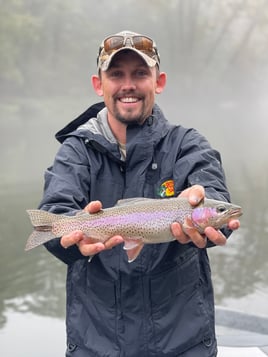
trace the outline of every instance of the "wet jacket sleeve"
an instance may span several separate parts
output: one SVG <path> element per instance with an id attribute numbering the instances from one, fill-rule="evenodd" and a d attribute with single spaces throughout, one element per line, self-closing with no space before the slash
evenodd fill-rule
<path id="1" fill-rule="evenodd" d="M 44 195 L 39 207 L 41 209 L 55 213 L 73 215 L 85 207 L 88 202 L 88 194 L 90 187 L 90 180 L 88 160 L 87 161 L 84 146 L 81 140 L 75 137 L 70 137 L 63 142 L 55 158 L 53 166 L 47 169 L 45 173 L 45 178 Z M 86 257 L 82 256 L 78 249 L 75 245 L 66 249 L 61 246 L 60 242 L 60 238 L 56 238 L 46 243 L 45 247 L 55 256 L 67 264 L 71 263 L 78 259 L 86 259 Z"/>

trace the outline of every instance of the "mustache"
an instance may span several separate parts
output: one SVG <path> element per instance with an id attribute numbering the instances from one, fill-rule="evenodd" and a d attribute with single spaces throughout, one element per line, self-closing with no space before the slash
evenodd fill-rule
<path id="1" fill-rule="evenodd" d="M 126 92 L 117 93 L 114 97 L 115 99 L 119 99 L 123 97 L 135 97 L 139 99 L 145 98 L 143 97 L 145 96 L 140 93 L 135 91 L 128 91 Z"/>

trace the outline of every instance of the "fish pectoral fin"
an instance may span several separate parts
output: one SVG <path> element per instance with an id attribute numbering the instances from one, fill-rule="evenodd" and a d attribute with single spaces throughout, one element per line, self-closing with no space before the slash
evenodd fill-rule
<path id="1" fill-rule="evenodd" d="M 123 249 L 126 250 L 128 258 L 128 262 L 130 263 L 134 261 L 137 258 L 141 251 L 144 245 L 144 244 L 139 237 L 139 240 L 138 238 L 136 239 L 125 239 L 125 243 Z"/>
<path id="2" fill-rule="evenodd" d="M 75 215 L 77 217 L 88 217 L 90 215 L 87 211 L 83 210 L 80 210 L 76 212 Z"/>
<path id="3" fill-rule="evenodd" d="M 187 229 L 188 230 L 196 229 L 196 228 L 193 224 L 192 220 L 188 217 L 187 216 L 184 222 L 183 221 L 182 227 L 184 232 L 187 233 Z"/>
<path id="4" fill-rule="evenodd" d="M 124 238 L 124 245 L 123 249 L 128 251 L 129 250 L 133 249 L 140 245 L 142 243 L 140 238 L 139 240 L 139 238 L 135 239 L 126 238 L 125 240 Z"/>

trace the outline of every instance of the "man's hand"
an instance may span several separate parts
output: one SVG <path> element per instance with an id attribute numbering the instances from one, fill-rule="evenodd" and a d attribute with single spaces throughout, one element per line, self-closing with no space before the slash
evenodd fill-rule
<path id="1" fill-rule="evenodd" d="M 113 248 L 115 246 L 123 242 L 123 238 L 120 236 L 115 236 L 108 239 L 105 243 L 97 242 L 93 239 L 87 236 L 81 231 L 75 231 L 67 235 L 62 236 L 61 240 L 61 244 L 65 249 L 75 244 L 77 245 L 82 255 L 87 256 L 91 256 L 96 254 L 104 250 Z M 90 214 L 96 213 L 102 209 L 102 205 L 100 201 L 92 201 L 83 209 Z"/>
<path id="2" fill-rule="evenodd" d="M 185 224 L 185 226 L 183 229 L 181 224 L 174 222 L 171 226 L 172 233 L 181 244 L 185 244 L 191 242 L 193 242 L 197 247 L 202 248 L 206 247 L 207 242 L 207 238 L 216 245 L 226 245 L 227 238 L 223 235 L 221 231 L 216 230 L 212 227 L 207 227 L 204 232 L 204 236 L 200 234 L 193 225 L 189 219 Z M 203 186 L 195 185 L 182 191 L 179 197 L 186 197 L 189 199 L 189 203 L 193 206 L 197 206 L 199 202 L 205 198 L 205 191 Z M 235 230 L 239 228 L 240 224 L 239 220 L 234 219 L 229 221 L 228 226 L 231 230 Z"/>

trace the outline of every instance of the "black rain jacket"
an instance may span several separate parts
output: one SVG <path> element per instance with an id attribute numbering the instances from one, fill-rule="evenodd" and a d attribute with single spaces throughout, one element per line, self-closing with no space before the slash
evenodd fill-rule
<path id="1" fill-rule="evenodd" d="M 210 268 L 206 249 L 199 249 L 192 244 L 181 245 L 176 241 L 169 243 L 146 245 L 137 259 L 132 263 L 128 263 L 126 254 L 121 245 L 98 254 L 89 263 L 87 257 L 82 256 L 76 246 L 65 249 L 59 243 L 58 237 L 44 245 L 51 253 L 68 265 L 67 282 L 67 357 L 215 357 L 217 352 L 214 325 L 214 302 Z M 174 181 L 174 196 L 193 184 L 199 184 L 205 187 L 207 197 L 221 200 L 229 201 L 229 195 L 227 190 L 219 153 L 211 148 L 206 139 L 195 130 L 172 125 L 166 120 L 158 106 L 154 106 L 152 115 L 141 125 L 132 125 L 127 128 L 127 154 L 126 161 L 121 161 L 118 145 L 109 142 L 100 134 L 94 134 L 88 130 L 77 130 L 78 126 L 95 117 L 104 104 L 98 103 L 90 108 L 58 133 L 56 137 L 61 143 L 53 165 L 45 173 L 44 196 L 39 208 L 57 213 L 74 214 L 78 210 L 83 209 L 91 200 L 101 200 L 104 208 L 113 206 L 119 199 L 135 197 L 159 198 L 164 182 Z M 224 234 L 229 235 L 230 231 L 225 230 Z"/>

